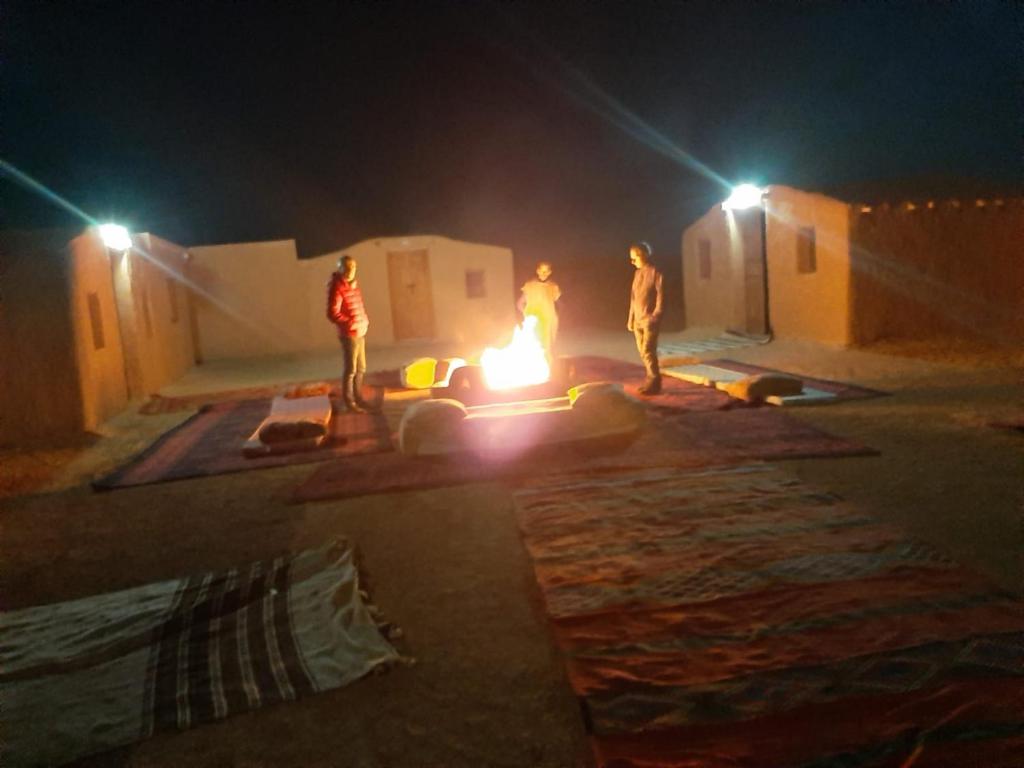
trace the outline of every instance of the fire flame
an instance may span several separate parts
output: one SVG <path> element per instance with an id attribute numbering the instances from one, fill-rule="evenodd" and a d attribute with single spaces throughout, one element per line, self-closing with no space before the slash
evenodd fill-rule
<path id="1" fill-rule="evenodd" d="M 527 315 L 522 325 L 515 328 L 511 342 L 505 347 L 499 349 L 487 347 L 481 355 L 481 365 L 488 388 L 495 390 L 510 389 L 540 384 L 550 380 L 550 367 L 542 344 L 537 333 L 537 317 Z"/>

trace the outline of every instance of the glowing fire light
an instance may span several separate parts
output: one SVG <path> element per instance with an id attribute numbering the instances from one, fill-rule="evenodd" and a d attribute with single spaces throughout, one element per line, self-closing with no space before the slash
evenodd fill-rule
<path id="1" fill-rule="evenodd" d="M 494 390 L 502 390 L 541 384 L 550 380 L 550 368 L 544 350 L 537 333 L 537 317 L 527 315 L 522 325 L 515 328 L 512 340 L 508 345 L 500 349 L 486 348 L 481 356 L 481 362 L 487 387 Z"/>

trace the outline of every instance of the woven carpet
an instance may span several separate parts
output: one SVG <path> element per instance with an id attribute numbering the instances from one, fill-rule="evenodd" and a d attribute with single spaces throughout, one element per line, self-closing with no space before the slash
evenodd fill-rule
<path id="1" fill-rule="evenodd" d="M 346 545 L 334 542 L 322 549 L 219 573 L 208 573 L 69 602 L 41 606 L 0 614 L 3 640 L 0 644 L 0 722 L 3 732 L 3 765 L 7 768 L 59 765 L 79 757 L 138 741 L 164 730 L 181 730 L 236 714 L 346 685 L 380 665 L 395 661 L 399 656 L 380 633 L 361 597 L 352 550 Z"/>
<path id="2" fill-rule="evenodd" d="M 712 388 L 699 386 L 664 375 L 662 379 L 662 393 L 654 396 L 646 396 L 642 398 L 649 406 L 688 411 L 707 411 L 746 407 L 747 403 L 733 399 L 723 392 Z M 637 389 L 645 381 L 645 370 L 642 365 L 596 356 L 579 356 L 571 359 L 573 382 L 610 381 L 624 384 L 626 391 L 638 396 Z"/>
<path id="3" fill-rule="evenodd" d="M 327 390 L 325 393 L 336 399 L 341 397 L 340 379 L 311 380 L 212 392 L 181 396 L 162 396 L 158 394 L 153 395 L 139 409 L 139 414 L 150 415 L 195 410 L 213 404 L 246 400 L 258 400 L 271 399 L 291 389 L 321 387 Z M 377 401 L 383 396 L 383 390 L 402 388 L 398 370 L 368 372 L 364 381 L 366 400 Z"/>
<path id="4" fill-rule="evenodd" d="M 182 424 L 167 433 L 127 464 L 93 483 L 96 489 L 103 490 L 262 468 L 317 462 L 332 458 L 391 450 L 392 446 L 389 427 L 383 414 L 336 414 L 330 424 L 330 439 L 324 447 L 309 451 L 247 458 L 242 453 L 241 447 L 270 411 L 270 400 L 263 399 L 219 403 L 206 407 Z"/>
<path id="5" fill-rule="evenodd" d="M 693 356 L 701 354 L 751 346 L 766 343 L 769 337 L 752 337 L 726 332 L 717 337 L 691 341 L 667 343 L 661 343 L 658 347 L 658 356 L 665 357 L 678 355 L 687 356 Z"/>
<path id="6" fill-rule="evenodd" d="M 432 457 L 408 457 L 396 452 L 362 456 L 324 463 L 294 491 L 293 501 L 301 502 L 451 486 L 482 481 L 505 480 L 551 473 L 580 472 L 599 473 L 622 468 L 658 466 L 688 468 L 740 463 L 761 459 L 834 458 L 877 454 L 874 450 L 858 442 L 827 433 L 771 408 L 742 408 L 728 411 L 684 412 L 653 408 L 647 428 L 634 440 L 549 446 L 513 460 L 489 462 L 469 454 Z M 695 390 L 714 391 L 695 385 L 685 384 Z"/>
<path id="7" fill-rule="evenodd" d="M 599 766 L 621 768 L 737 768 L 911 766 L 1020 766 L 1024 748 L 1024 604 L 939 553 L 831 496 L 804 486 L 783 471 L 762 465 L 718 468 L 686 473 L 658 468 L 601 476 L 543 476 L 521 484 L 515 493 L 520 525 L 558 644 L 564 653 L 571 683 L 580 700 Z"/>
<path id="8" fill-rule="evenodd" d="M 714 366 L 752 375 L 767 373 L 781 373 L 801 379 L 806 387 L 812 388 L 833 394 L 840 400 L 848 400 L 865 399 L 884 396 L 888 393 L 847 383 L 809 377 L 799 374 L 795 374 L 728 359 L 717 359 L 704 361 L 708 365 Z"/>

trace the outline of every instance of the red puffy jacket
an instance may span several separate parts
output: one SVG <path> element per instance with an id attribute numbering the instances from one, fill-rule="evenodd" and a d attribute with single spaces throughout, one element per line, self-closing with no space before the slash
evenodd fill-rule
<path id="1" fill-rule="evenodd" d="M 327 318 L 336 325 L 339 336 L 358 337 L 365 336 L 369 325 L 358 280 L 347 281 L 342 273 L 334 271 L 328 284 L 327 307 Z"/>

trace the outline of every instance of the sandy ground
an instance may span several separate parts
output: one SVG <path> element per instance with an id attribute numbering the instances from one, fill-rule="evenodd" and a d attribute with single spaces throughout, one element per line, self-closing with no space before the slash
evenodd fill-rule
<path id="1" fill-rule="evenodd" d="M 287 493 L 315 469 L 310 464 L 96 494 L 87 480 L 116 466 L 190 414 L 140 416 L 132 409 L 106 424 L 100 434 L 71 446 L 0 452 L 0 526 L 3 606 L 8 609 L 74 598 L 293 552 L 337 536 L 356 541 L 376 603 L 406 631 L 400 649 L 417 662 L 338 690 L 177 734 L 168 734 L 78 763 L 83 766 L 330 766 L 417 768 L 432 766 L 589 766 L 588 747 L 576 704 L 550 640 L 508 491 L 490 484 L 295 506 L 286 504 Z M 881 450 L 880 457 L 786 462 L 805 481 L 839 493 L 982 571 L 1007 588 L 1024 594 L 1024 436 L 988 426 L 993 419 L 1023 415 L 1024 354 L 961 345 L 907 345 L 865 350 L 839 350 L 808 343 L 778 342 L 730 351 L 726 357 L 885 390 L 892 396 L 791 411 L 796 417 Z M 183 394 L 337 375 L 337 357 L 328 356 L 205 364 L 162 393 Z M 631 337 L 626 332 L 564 339 L 563 351 L 636 359 Z M 394 368 L 422 351 L 441 355 L 452 350 L 401 347 L 370 351 L 371 368 Z M 670 338 L 701 338 L 707 330 L 695 329 Z"/>

